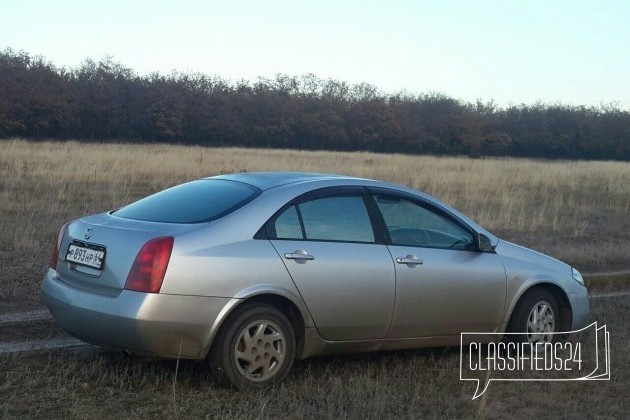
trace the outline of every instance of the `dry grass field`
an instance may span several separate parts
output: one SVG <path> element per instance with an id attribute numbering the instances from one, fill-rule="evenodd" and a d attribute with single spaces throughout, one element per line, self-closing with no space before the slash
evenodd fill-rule
<path id="1" fill-rule="evenodd" d="M 354 153 L 115 144 L 32 142 L 20 140 L 1 140 L 0 151 L 0 313 L 40 307 L 38 289 L 46 267 L 54 237 L 64 222 L 88 214 L 112 209 L 169 186 L 200 177 L 239 171 L 293 170 L 341 173 L 391 181 L 423 190 L 456 207 L 499 236 L 557 257 L 588 273 L 630 271 L 630 163 L 611 162 L 583 162 L 450 158 Z M 613 378 L 610 382 L 578 383 L 492 383 L 484 402 L 470 401 L 475 385 L 459 381 L 459 349 L 440 349 L 321 358 L 299 362 L 284 386 L 270 391 L 237 393 L 216 388 L 209 372 L 199 363 L 127 359 L 106 351 L 84 355 L 62 351 L 0 357 L 0 417 L 66 417 L 89 418 L 116 417 L 330 417 L 505 417 L 624 417 L 630 410 L 628 399 L 630 360 L 626 349 L 630 343 L 630 297 L 594 300 L 594 318 L 608 325 L 611 335 Z"/>
<path id="2" fill-rule="evenodd" d="M 64 222 L 88 214 L 113 209 L 163 188 L 200 177 L 240 171 L 291 170 L 341 173 L 396 182 L 422 190 L 457 208 L 499 236 L 560 258 L 586 273 L 630 270 L 630 164 L 618 162 L 562 162 L 503 159 L 443 158 L 363 153 L 317 152 L 227 148 L 209 148 L 154 145 L 30 142 L 19 140 L 6 140 L 0 142 L 0 270 L 0 302 L 5 308 L 38 305 L 37 291 L 46 266 L 54 237 Z"/>

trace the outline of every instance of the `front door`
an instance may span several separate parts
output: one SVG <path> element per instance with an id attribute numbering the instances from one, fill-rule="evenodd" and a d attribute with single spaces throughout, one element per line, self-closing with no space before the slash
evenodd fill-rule
<path id="1" fill-rule="evenodd" d="M 455 335 L 464 332 L 494 332 L 501 322 L 506 296 L 506 276 L 504 267 L 497 254 L 477 251 L 473 234 L 467 226 L 431 204 L 399 196 L 375 193 L 374 198 L 383 217 L 391 244 L 389 248 L 395 264 L 396 276 L 396 299 L 391 328 L 387 334 L 387 338 L 408 337 L 422 337 Z"/>

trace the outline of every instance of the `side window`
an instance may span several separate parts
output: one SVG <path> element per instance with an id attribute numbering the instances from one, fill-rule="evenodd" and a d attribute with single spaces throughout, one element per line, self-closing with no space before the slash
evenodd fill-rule
<path id="1" fill-rule="evenodd" d="M 301 215 L 307 240 L 319 240 L 340 241 L 374 243 L 375 238 L 370 219 L 362 196 L 338 196 L 318 199 L 302 203 L 298 205 Z"/>
<path id="2" fill-rule="evenodd" d="M 281 239 L 296 239 L 301 240 L 303 239 L 302 230 L 297 211 L 295 206 L 291 206 L 282 213 L 275 221 L 275 226 L 276 238 Z"/>
<path id="3" fill-rule="evenodd" d="M 456 223 L 444 216 L 420 205 L 402 198 L 376 194 L 375 200 L 382 215 L 393 244 L 404 246 L 419 246 L 450 249 L 470 250 L 474 248 L 474 239 L 471 233 Z"/>
<path id="4" fill-rule="evenodd" d="M 312 240 L 350 242 L 371 243 L 375 242 L 375 237 L 371 222 L 362 196 L 337 196 L 315 199 L 294 205 L 289 207 L 276 217 L 273 223 L 271 236 L 276 239 L 299 240 Z"/>

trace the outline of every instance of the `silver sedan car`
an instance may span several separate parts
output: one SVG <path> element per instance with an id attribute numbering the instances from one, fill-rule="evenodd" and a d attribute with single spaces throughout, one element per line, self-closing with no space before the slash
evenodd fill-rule
<path id="1" fill-rule="evenodd" d="M 192 181 L 163 191 L 116 210 L 81 218 L 62 226 L 40 291 L 50 311 L 63 328 L 84 341 L 137 354 L 207 360 L 220 382 L 239 388 L 264 386 L 278 382 L 286 376 L 295 360 L 323 354 L 458 345 L 461 332 L 521 332 L 520 339 L 532 343 L 554 341 L 554 332 L 576 330 L 586 325 L 590 310 L 587 291 L 579 271 L 550 257 L 497 238 L 458 211 L 420 191 L 384 182 L 338 175 L 270 172 L 224 175 Z"/>

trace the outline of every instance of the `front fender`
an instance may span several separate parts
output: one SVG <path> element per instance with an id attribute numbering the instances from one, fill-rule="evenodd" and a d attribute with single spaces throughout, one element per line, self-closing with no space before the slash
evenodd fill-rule
<path id="1" fill-rule="evenodd" d="M 561 289 L 567 297 L 569 292 L 563 282 L 547 274 L 538 274 L 527 277 L 525 277 L 521 274 L 512 274 L 508 276 L 508 299 L 509 305 L 506 305 L 506 309 L 500 331 L 505 332 L 513 312 L 523 295 L 532 288 L 538 285 L 550 284 Z"/>

